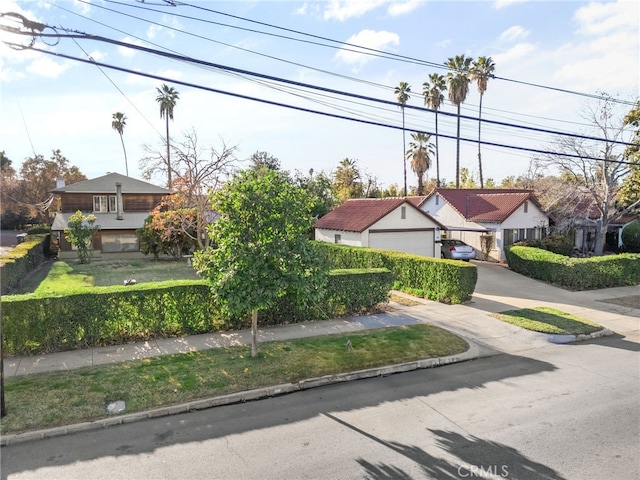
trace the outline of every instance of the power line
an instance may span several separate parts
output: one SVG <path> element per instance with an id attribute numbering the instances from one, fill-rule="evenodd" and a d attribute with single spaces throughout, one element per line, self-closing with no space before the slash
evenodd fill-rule
<path id="1" fill-rule="evenodd" d="M 131 74 L 193 88 L 258 102 L 266 104 L 324 116 L 332 118 L 346 120 L 369 125 L 394 129 L 402 131 L 402 127 L 366 120 L 314 110 L 306 108 L 245 95 L 226 91 L 166 77 L 142 72 L 104 63 L 84 59 L 60 53 L 53 52 L 33 47 L 30 47 L 31 50 L 49 55 L 90 64 L 96 64 L 104 67 Z M 628 164 L 632 166 L 633 162 L 618 160 L 607 160 L 600 158 L 571 154 L 550 151 L 491 142 L 485 140 L 481 141 L 467 138 L 460 138 L 461 141 L 497 147 L 547 155 L 555 155 L 570 158 L 622 164 Z M 439 134 L 440 138 L 455 139 L 458 138 L 450 135 Z M 432 132 L 423 132 L 432 135 Z"/>

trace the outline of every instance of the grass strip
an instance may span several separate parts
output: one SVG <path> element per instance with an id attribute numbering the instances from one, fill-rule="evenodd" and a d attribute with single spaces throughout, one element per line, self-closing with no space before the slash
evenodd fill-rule
<path id="1" fill-rule="evenodd" d="M 587 335 L 603 329 L 603 327 L 592 321 L 563 312 L 559 310 L 547 307 L 535 307 L 508 311 L 491 315 L 504 322 L 512 324 L 525 329 L 548 334 Z"/>
<path id="2" fill-rule="evenodd" d="M 125 414 L 216 396 L 315 377 L 417 360 L 458 354 L 467 350 L 469 346 L 463 339 L 435 326 L 422 324 L 402 327 L 392 327 L 360 333 L 314 337 L 296 340 L 260 343 L 258 358 L 251 358 L 249 345 L 156 357 L 100 367 L 89 367 L 70 371 L 5 378 L 6 403 L 8 415 L 0 421 L 0 434 L 16 433 L 88 421 L 106 417 L 106 405 L 120 399 L 126 402 Z M 346 349 L 347 339 L 351 340 L 353 350 Z"/>

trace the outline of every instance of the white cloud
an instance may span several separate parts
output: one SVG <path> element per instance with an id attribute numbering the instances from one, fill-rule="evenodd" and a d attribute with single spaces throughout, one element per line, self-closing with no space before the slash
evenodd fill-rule
<path id="1" fill-rule="evenodd" d="M 150 39 L 154 39 L 159 31 L 164 27 L 159 26 L 161 25 L 152 24 L 151 24 L 147 30 L 146 36 Z"/>
<path id="2" fill-rule="evenodd" d="M 589 35 L 596 35 L 605 34 L 623 28 L 629 27 L 636 28 L 636 34 L 638 26 L 640 9 L 638 3 L 626 0 L 610 3 L 592 3 L 577 10 L 574 16 L 574 20 L 578 23 L 578 33 Z"/>
<path id="3" fill-rule="evenodd" d="M 499 40 L 505 42 L 509 42 L 520 39 L 525 39 L 530 35 L 530 31 L 526 29 L 519 25 L 510 27 L 506 30 L 500 35 Z"/>
<path id="4" fill-rule="evenodd" d="M 505 8 L 517 3 L 523 3 L 528 1 L 530 0 L 496 0 L 494 7 L 497 9 Z"/>
<path id="5" fill-rule="evenodd" d="M 136 49 L 120 46 L 119 45 L 118 50 L 120 54 L 126 57 L 133 57 L 137 53 Z M 143 45 L 141 41 L 130 37 L 125 37 L 122 42 L 139 46 Z"/>
<path id="6" fill-rule="evenodd" d="M 384 31 L 376 31 L 365 29 L 350 37 L 346 42 L 347 43 L 377 50 L 383 50 L 390 46 L 395 46 L 399 45 L 399 36 L 395 33 Z M 374 58 L 373 56 L 365 53 L 360 53 L 356 47 L 345 47 L 336 54 L 335 59 L 342 63 L 353 65 L 360 68 Z M 362 52 L 368 52 L 365 50 L 359 50 Z"/>
<path id="7" fill-rule="evenodd" d="M 511 63 L 516 60 L 526 59 L 529 56 L 537 49 L 536 45 L 529 43 L 520 43 L 515 45 L 505 52 L 491 55 L 496 65 L 503 65 Z"/>
<path id="8" fill-rule="evenodd" d="M 325 20 L 335 19 L 340 21 L 344 21 L 353 17 L 358 17 L 388 2 L 388 0 L 330 0 L 326 7 L 323 15 Z"/>
<path id="9" fill-rule="evenodd" d="M 81 14 L 86 15 L 91 12 L 91 0 L 87 0 L 86 2 L 81 2 L 77 0 L 73 0 L 73 4 L 74 6 Z"/>
<path id="10" fill-rule="evenodd" d="M 42 57 L 33 61 L 27 68 L 27 72 L 37 75 L 49 78 L 56 78 L 66 70 L 69 68 L 69 64 L 65 63 L 59 63 L 49 58 Z"/>
<path id="11" fill-rule="evenodd" d="M 402 2 L 395 2 L 391 4 L 388 8 L 388 13 L 392 16 L 398 16 L 406 14 L 411 12 L 420 6 L 425 0 L 407 0 Z"/>
<path id="12" fill-rule="evenodd" d="M 95 50 L 89 54 L 89 56 L 92 60 L 96 61 L 100 61 L 106 59 L 108 56 L 108 54 L 104 52 L 97 50 Z"/>

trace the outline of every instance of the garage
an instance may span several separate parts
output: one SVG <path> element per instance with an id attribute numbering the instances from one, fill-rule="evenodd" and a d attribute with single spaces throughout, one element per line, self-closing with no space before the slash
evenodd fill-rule
<path id="1" fill-rule="evenodd" d="M 369 230 L 369 246 L 373 248 L 399 251 L 424 256 L 434 257 L 434 229 L 400 229 L 396 230 Z"/>

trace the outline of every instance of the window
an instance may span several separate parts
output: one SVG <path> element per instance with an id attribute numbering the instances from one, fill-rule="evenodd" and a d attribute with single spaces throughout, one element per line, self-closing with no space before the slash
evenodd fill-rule
<path id="1" fill-rule="evenodd" d="M 536 234 L 536 229 L 532 228 L 528 228 L 527 230 L 526 228 L 526 239 L 529 240 L 536 239 L 537 235 Z"/>
<path id="2" fill-rule="evenodd" d="M 435 205 L 439 205 L 439 195 L 436 195 L 435 198 Z"/>
<path id="3" fill-rule="evenodd" d="M 403 206 L 401 208 L 401 219 L 406 219 L 406 208 L 407 207 Z"/>
<path id="4" fill-rule="evenodd" d="M 340 244 L 341 242 L 341 235 L 339 234 L 335 234 L 334 239 L 334 243 L 336 244 Z"/>
<path id="5" fill-rule="evenodd" d="M 116 196 L 107 196 L 105 195 L 99 196 L 95 195 L 97 196 L 93 196 L 93 212 L 114 212 L 117 210 L 116 201 Z"/>
<path id="6" fill-rule="evenodd" d="M 524 213 L 528 213 L 528 201 L 525 201 L 523 205 Z"/>

